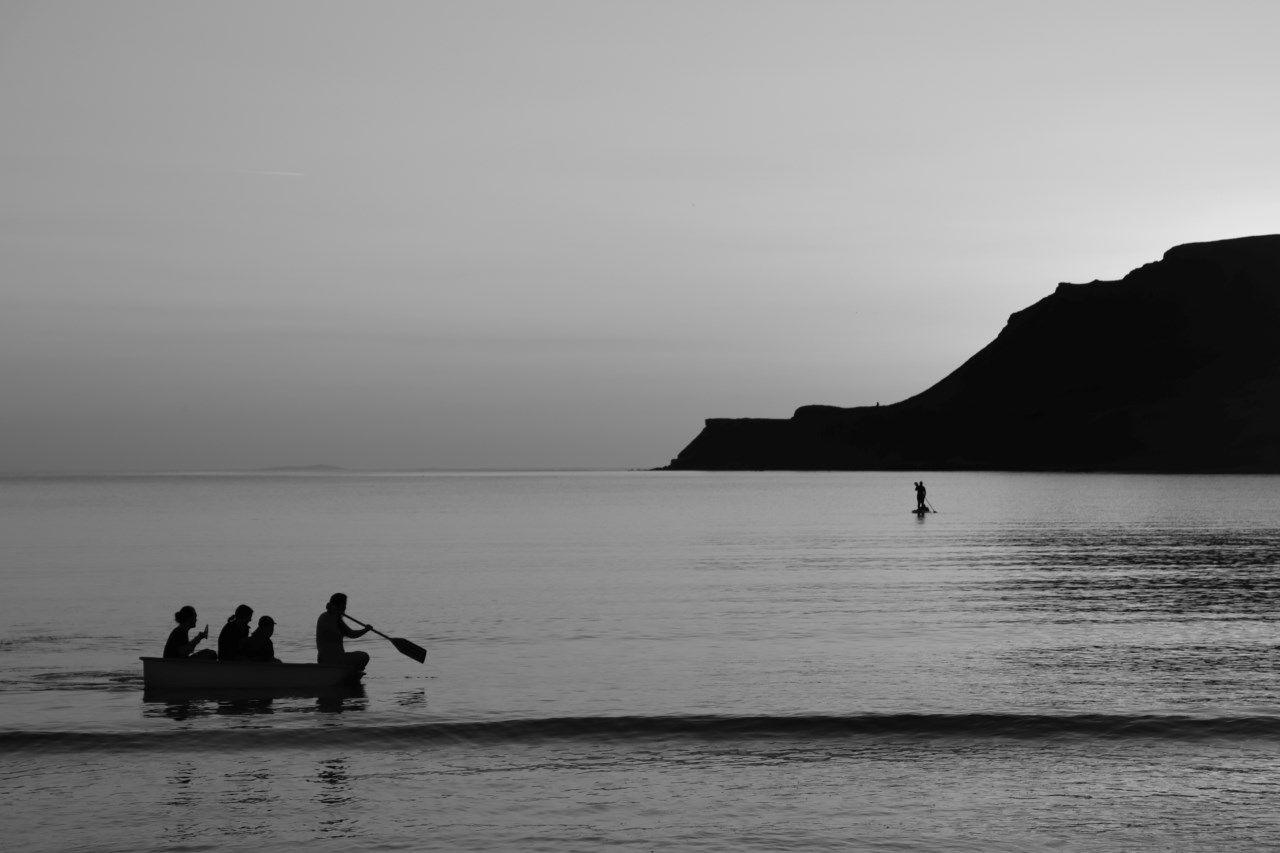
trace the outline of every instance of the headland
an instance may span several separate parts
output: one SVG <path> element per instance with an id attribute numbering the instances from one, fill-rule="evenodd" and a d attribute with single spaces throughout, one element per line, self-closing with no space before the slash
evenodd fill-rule
<path id="1" fill-rule="evenodd" d="M 915 396 L 890 405 L 851 407 L 806 404 L 787 419 L 709 418 L 702 432 L 665 467 L 670 470 L 1031 470 L 1182 472 L 1280 472 L 1280 349 L 1273 341 L 1280 324 L 1280 234 L 1181 245 L 1118 280 L 1059 285 L 1052 294 L 1013 315 L 995 339 L 947 376 Z"/>

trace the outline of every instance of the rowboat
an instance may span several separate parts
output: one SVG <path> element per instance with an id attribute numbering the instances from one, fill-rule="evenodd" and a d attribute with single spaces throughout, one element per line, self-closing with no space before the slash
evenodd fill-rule
<path id="1" fill-rule="evenodd" d="M 194 658 L 182 659 L 142 657 L 145 691 L 235 690 L 288 691 L 317 691 L 358 684 L 364 670 L 348 666 L 319 664 L 236 661 L 225 662 Z"/>

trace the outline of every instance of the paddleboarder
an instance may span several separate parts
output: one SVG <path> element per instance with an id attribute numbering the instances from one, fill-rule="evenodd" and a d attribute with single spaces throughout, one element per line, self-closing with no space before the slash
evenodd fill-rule
<path id="1" fill-rule="evenodd" d="M 322 664 L 341 664 L 362 669 L 366 667 L 370 659 L 369 655 L 363 651 L 345 652 L 343 638 L 359 638 L 373 629 L 372 625 L 365 624 L 361 630 L 352 629 L 343 619 L 347 604 L 347 596 L 342 593 L 335 593 L 330 598 L 323 613 L 317 618 L 316 633 L 317 661 Z"/>
<path id="2" fill-rule="evenodd" d="M 209 634 L 207 626 L 193 638 L 189 638 L 189 631 L 194 628 L 198 620 L 198 613 L 192 605 L 185 605 L 173 615 L 177 625 L 171 632 L 164 647 L 163 658 L 170 659 L 181 659 L 192 658 L 217 660 L 217 653 L 211 649 L 195 650 L 196 646 L 203 640 L 208 638 Z"/>
<path id="3" fill-rule="evenodd" d="M 929 510 L 926 504 L 926 488 L 923 481 L 917 481 L 914 485 L 917 501 L 917 512 L 924 512 Z"/>

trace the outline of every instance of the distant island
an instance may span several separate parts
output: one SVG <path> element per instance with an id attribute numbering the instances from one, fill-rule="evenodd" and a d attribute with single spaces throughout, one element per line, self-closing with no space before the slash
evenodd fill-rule
<path id="1" fill-rule="evenodd" d="M 1118 280 L 1059 285 L 1053 294 L 1012 315 L 997 338 L 928 390 L 893 405 L 846 408 L 822 405 L 802 406 L 788 419 L 708 419 L 702 432 L 665 468 L 669 470 L 1027 470 L 1189 472 L 1280 472 L 1280 348 L 1273 342 L 1280 327 L 1280 234 L 1181 245 Z"/>

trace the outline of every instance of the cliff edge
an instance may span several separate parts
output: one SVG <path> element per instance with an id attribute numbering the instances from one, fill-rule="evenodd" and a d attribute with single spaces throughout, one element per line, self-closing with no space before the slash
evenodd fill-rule
<path id="1" fill-rule="evenodd" d="M 709 419 L 701 433 L 666 467 L 672 470 L 767 470 L 965 469 L 1208 472 L 1280 472 L 1280 350 L 1271 339 L 1280 325 L 1280 234 L 1182 245 L 1170 249 L 1160 260 L 1133 270 L 1121 280 L 1059 285 L 1053 294 L 1012 315 L 997 338 L 932 387 L 899 403 L 874 407 L 803 406 L 789 419 Z"/>

